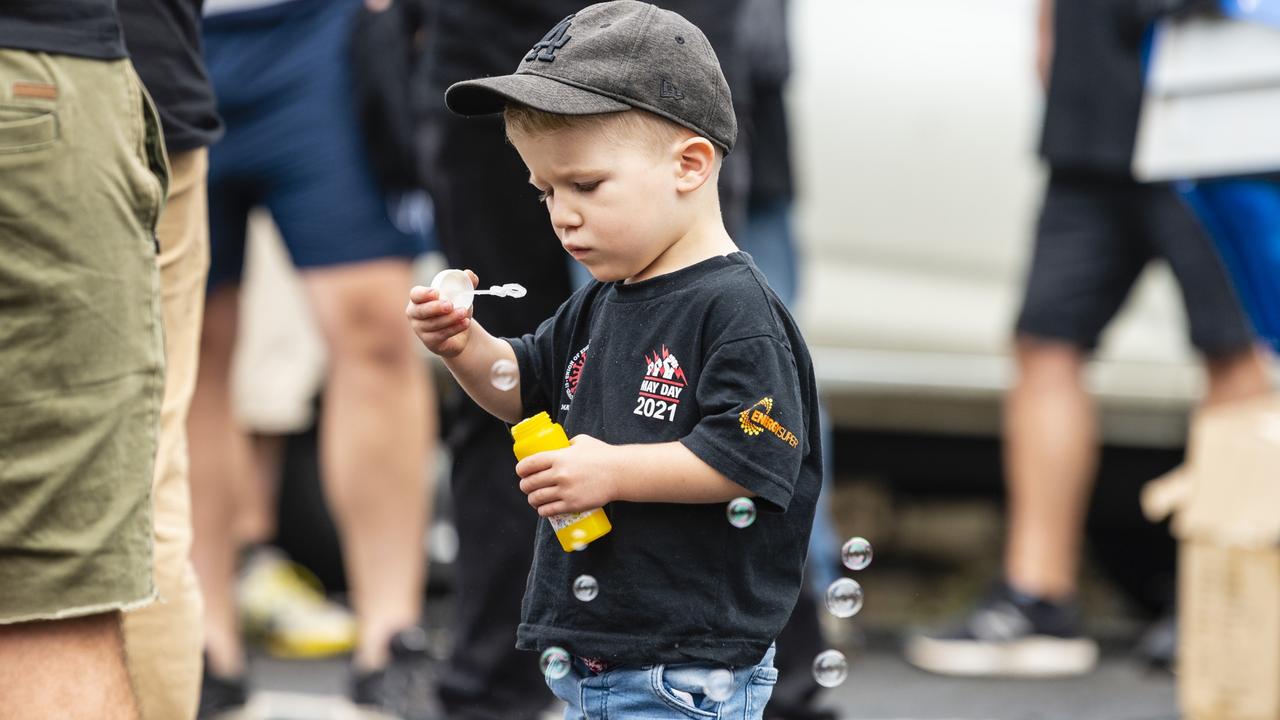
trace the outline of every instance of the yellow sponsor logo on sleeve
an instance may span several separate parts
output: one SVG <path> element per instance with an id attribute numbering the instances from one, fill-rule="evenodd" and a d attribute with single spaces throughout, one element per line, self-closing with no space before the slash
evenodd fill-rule
<path id="1" fill-rule="evenodd" d="M 770 416 L 773 406 L 773 399 L 769 397 L 764 397 L 749 408 L 741 412 L 739 416 L 740 425 L 744 433 L 749 436 L 756 436 L 768 431 L 794 448 L 798 446 L 798 437 Z"/>

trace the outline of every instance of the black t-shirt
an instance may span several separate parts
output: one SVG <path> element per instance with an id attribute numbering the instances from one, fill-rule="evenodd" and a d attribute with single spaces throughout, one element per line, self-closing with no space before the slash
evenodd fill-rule
<path id="1" fill-rule="evenodd" d="M 138 73 L 155 103 L 160 114 L 167 146 L 170 151 L 182 151 L 210 145 L 221 135 L 222 125 L 216 111 L 215 97 L 203 63 L 200 32 L 202 0 L 117 0 L 129 52 Z"/>
<path id="2" fill-rule="evenodd" d="M 727 522 L 725 503 L 699 504 L 611 502 L 606 508 L 614 529 L 581 552 L 565 553 L 548 522 L 540 522 L 517 637 L 520 649 L 539 650 L 558 645 L 577 655 L 623 665 L 704 661 L 746 666 L 758 662 L 787 621 L 797 598 L 822 471 L 816 388 L 809 354 L 796 324 L 746 254 L 738 252 L 632 285 L 593 282 L 577 292 L 533 334 L 510 340 L 518 359 L 525 416 L 547 410 L 571 436 L 583 433 L 612 444 L 680 442 L 717 471 L 756 494 L 757 519 L 741 530 Z M 586 574 L 596 577 L 600 594 L 591 602 L 578 601 L 571 590 L 576 577 Z"/>
<path id="3" fill-rule="evenodd" d="M 1142 92 L 1141 48 L 1148 17 L 1141 0 L 1058 0 L 1054 5 L 1054 51 L 1040 151 L 1052 167 L 1060 169 L 1090 170 L 1124 174 L 1129 172 L 1134 145 Z"/>
<path id="4" fill-rule="evenodd" d="M 117 17 L 115 0 L 0 0 L 0 47 L 104 59 L 118 59 L 126 56 L 122 34 Z"/>

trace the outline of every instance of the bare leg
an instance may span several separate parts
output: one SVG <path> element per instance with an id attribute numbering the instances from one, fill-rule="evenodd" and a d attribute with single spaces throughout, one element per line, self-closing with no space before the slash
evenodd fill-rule
<path id="1" fill-rule="evenodd" d="M 72 720 L 134 720 L 139 716 L 126 668 L 119 612 L 74 619 L 0 625 L 0 720 L 41 720 L 54 717 Z"/>
<path id="2" fill-rule="evenodd" d="M 354 660 L 357 669 L 370 670 L 386 664 L 389 636 L 419 620 L 425 569 L 424 534 L 432 477 L 428 472 L 430 449 L 436 434 L 435 422 L 426 409 L 434 406 L 426 371 L 403 317 L 405 294 L 413 282 L 407 260 L 382 260 L 307 272 L 304 279 L 330 352 L 330 366 L 320 438 L 325 487 L 342 540 L 360 639 Z"/>
<path id="3" fill-rule="evenodd" d="M 1022 338 L 1018 339 L 1016 351 L 1018 374 L 1014 388 L 1006 400 L 1004 425 L 1005 465 L 1009 520 L 1004 565 L 1006 580 L 1020 591 L 1057 600 L 1075 593 L 1085 514 L 1099 455 L 1095 404 L 1083 385 L 1084 353 L 1069 344 Z"/>
<path id="4" fill-rule="evenodd" d="M 205 646 L 212 672 L 222 676 L 234 676 L 244 671 L 243 647 L 238 630 L 234 594 L 238 540 L 234 533 L 237 501 L 233 477 L 244 477 L 248 471 L 250 452 L 248 441 L 236 422 L 233 414 L 230 382 L 232 355 L 236 336 L 238 292 L 235 288 L 219 288 L 210 294 L 206 302 L 197 381 L 188 421 L 190 443 L 193 538 L 192 557 L 204 598 Z"/>
<path id="5" fill-rule="evenodd" d="M 171 155 L 173 178 L 168 202 L 160 218 L 157 236 L 161 245 L 159 260 L 166 355 L 166 378 L 152 497 L 153 503 L 155 582 L 161 601 L 124 615 L 123 626 L 130 671 L 142 716 L 147 720 L 167 720 L 194 716 L 200 689 L 201 651 L 203 644 L 199 588 L 192 564 L 188 447 L 186 423 L 197 372 L 198 350 L 209 259 L 205 175 L 206 163 L 204 150 Z"/>
<path id="6" fill-rule="evenodd" d="M 285 439 L 283 435 L 265 434 L 252 434 L 249 439 L 252 455 L 249 471 L 237 485 L 237 506 L 235 535 L 242 546 L 265 543 L 273 539 L 276 532 L 277 492 L 284 459 Z"/>
<path id="7" fill-rule="evenodd" d="M 1232 354 L 1206 359 L 1207 381 L 1207 392 L 1202 404 L 1206 407 L 1265 394 L 1272 390 L 1267 367 L 1268 358 L 1264 350 L 1248 350 Z"/>

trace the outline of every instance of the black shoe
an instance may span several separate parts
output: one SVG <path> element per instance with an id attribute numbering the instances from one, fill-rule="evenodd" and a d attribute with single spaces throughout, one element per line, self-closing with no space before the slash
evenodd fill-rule
<path id="1" fill-rule="evenodd" d="M 247 704 L 247 685 L 243 676 L 229 678 L 215 675 L 210 671 L 207 655 L 204 662 L 201 685 L 201 692 L 197 715 L 200 720 L 211 720 L 228 713 L 242 709 Z"/>
<path id="2" fill-rule="evenodd" d="M 1152 669 L 1171 671 L 1176 667 L 1178 641 L 1177 618 L 1175 613 L 1171 612 L 1162 616 L 1151 624 L 1143 633 L 1135 649 L 1137 653 Z"/>
<path id="3" fill-rule="evenodd" d="M 426 635 L 421 628 L 413 627 L 395 634 L 390 641 L 390 657 L 386 667 L 369 673 L 357 674 L 353 677 L 352 696 L 355 703 L 362 708 L 401 720 L 435 720 L 444 716 L 435 697 Z"/>
<path id="4" fill-rule="evenodd" d="M 985 600 L 958 624 L 941 632 L 916 634 L 907 639 L 904 649 L 906 660 L 920 669 L 945 675 L 972 676 L 1046 677 L 1080 675 L 1090 672 L 1097 663 L 1098 647 L 1094 641 L 1081 636 L 1078 631 L 1078 613 L 1073 604 L 1052 602 L 1019 593 L 1001 582 Z"/>

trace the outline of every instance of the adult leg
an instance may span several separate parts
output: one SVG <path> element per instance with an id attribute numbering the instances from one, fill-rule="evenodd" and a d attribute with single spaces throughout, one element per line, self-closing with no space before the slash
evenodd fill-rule
<path id="1" fill-rule="evenodd" d="M 1023 336 L 1017 342 L 1015 352 L 1017 378 L 1005 401 L 1004 450 L 1008 522 L 1004 563 L 1006 580 L 1020 591 L 1047 599 L 1065 599 L 1075 593 L 1084 520 L 1098 460 L 1097 418 L 1094 401 L 1083 386 L 1084 354 L 1072 344 Z"/>
<path id="2" fill-rule="evenodd" d="M 426 563 L 423 539 L 432 483 L 427 451 L 437 431 L 427 409 L 435 405 L 424 362 L 418 355 L 412 334 L 402 318 L 406 292 L 412 284 L 410 261 L 398 257 L 305 271 L 304 281 L 331 356 L 320 435 L 325 488 L 343 542 L 346 567 L 359 628 L 355 667 L 366 671 L 386 665 L 390 636 L 419 621 Z"/>
<path id="3" fill-rule="evenodd" d="M 250 453 L 248 439 L 234 418 L 230 378 L 238 315 L 238 287 L 223 285 L 210 291 L 206 299 L 199 354 L 197 379 L 188 419 L 190 446 L 190 483 L 193 533 L 192 558 L 204 599 L 204 630 L 207 661 L 213 674 L 224 677 L 238 676 L 244 671 L 244 649 L 239 633 L 234 596 L 238 539 L 228 529 L 235 527 L 236 499 L 228 478 L 248 472 Z"/>
<path id="4" fill-rule="evenodd" d="M 1255 396 L 1269 391 L 1268 359 L 1245 315 L 1225 267 L 1209 236 L 1181 198 L 1168 186 L 1157 185 L 1141 188 L 1138 222 L 1160 255 L 1167 260 L 1178 281 L 1183 297 L 1192 343 L 1204 355 L 1207 374 L 1207 388 L 1201 405 L 1210 406 Z"/>
<path id="5" fill-rule="evenodd" d="M 161 720 L 194 717 L 199 692 L 202 612 L 199 590 L 190 558 L 191 526 L 186 427 L 187 413 L 194 387 L 208 259 L 208 226 L 205 177 L 208 165 L 205 150 L 173 155 L 169 200 L 158 222 L 161 304 L 165 331 L 166 379 L 153 488 L 154 560 L 156 587 L 162 601 L 125 615 L 123 625 L 130 670 L 143 718 Z"/>
<path id="6" fill-rule="evenodd" d="M 1093 668 L 1097 657 L 1097 644 L 1079 634 L 1078 611 L 1074 603 L 1085 516 L 1098 458 L 1097 420 L 1093 402 L 1083 385 L 1083 366 L 1100 333 L 1122 303 L 1152 252 L 1131 225 L 1133 183 L 1124 177 L 1054 174 L 1048 187 L 1017 330 L 1014 352 L 1017 376 L 1005 402 L 1004 455 L 1008 506 L 1002 582 L 954 627 L 910 638 L 905 649 L 909 662 L 941 674 L 1042 676 L 1082 674 Z"/>
<path id="7" fill-rule="evenodd" d="M 71 720 L 133 720 L 139 716 L 126 667 L 119 612 L 112 612 L 64 620 L 31 622 L 0 626 L 0 698 L 0 720 L 42 720 L 54 716 Z"/>
<path id="8" fill-rule="evenodd" d="M 1264 350 L 1251 348 L 1224 355 L 1207 357 L 1205 361 L 1207 376 L 1207 389 L 1201 405 L 1208 407 L 1266 394 L 1273 389 L 1268 372 L 1268 356 Z"/>
<path id="9" fill-rule="evenodd" d="M 127 60 L 109 61 L 0 49 L 0 86 L 13 88 L 9 111 L 23 114 L 22 122 L 6 122 L 0 168 L 0 305 L 5 311 L 0 336 L 0 435 L 4 444 L 0 473 L 0 718 L 135 718 L 136 705 L 124 662 L 119 611 L 153 602 L 151 488 L 164 377 L 163 342 L 153 233 L 169 176 L 157 118 Z"/>
<path id="10" fill-rule="evenodd" d="M 1099 455 L 1096 408 L 1083 383 L 1084 365 L 1101 332 L 1120 307 L 1153 252 L 1132 221 L 1135 184 L 1124 177 L 1054 174 L 1047 188 L 1022 309 L 1018 318 L 1014 357 L 1017 375 L 1004 404 L 1005 476 L 1008 505 L 1004 563 L 1005 579 L 1017 591 L 1044 600 L 1065 601 L 1075 594 L 1085 518 Z"/>

